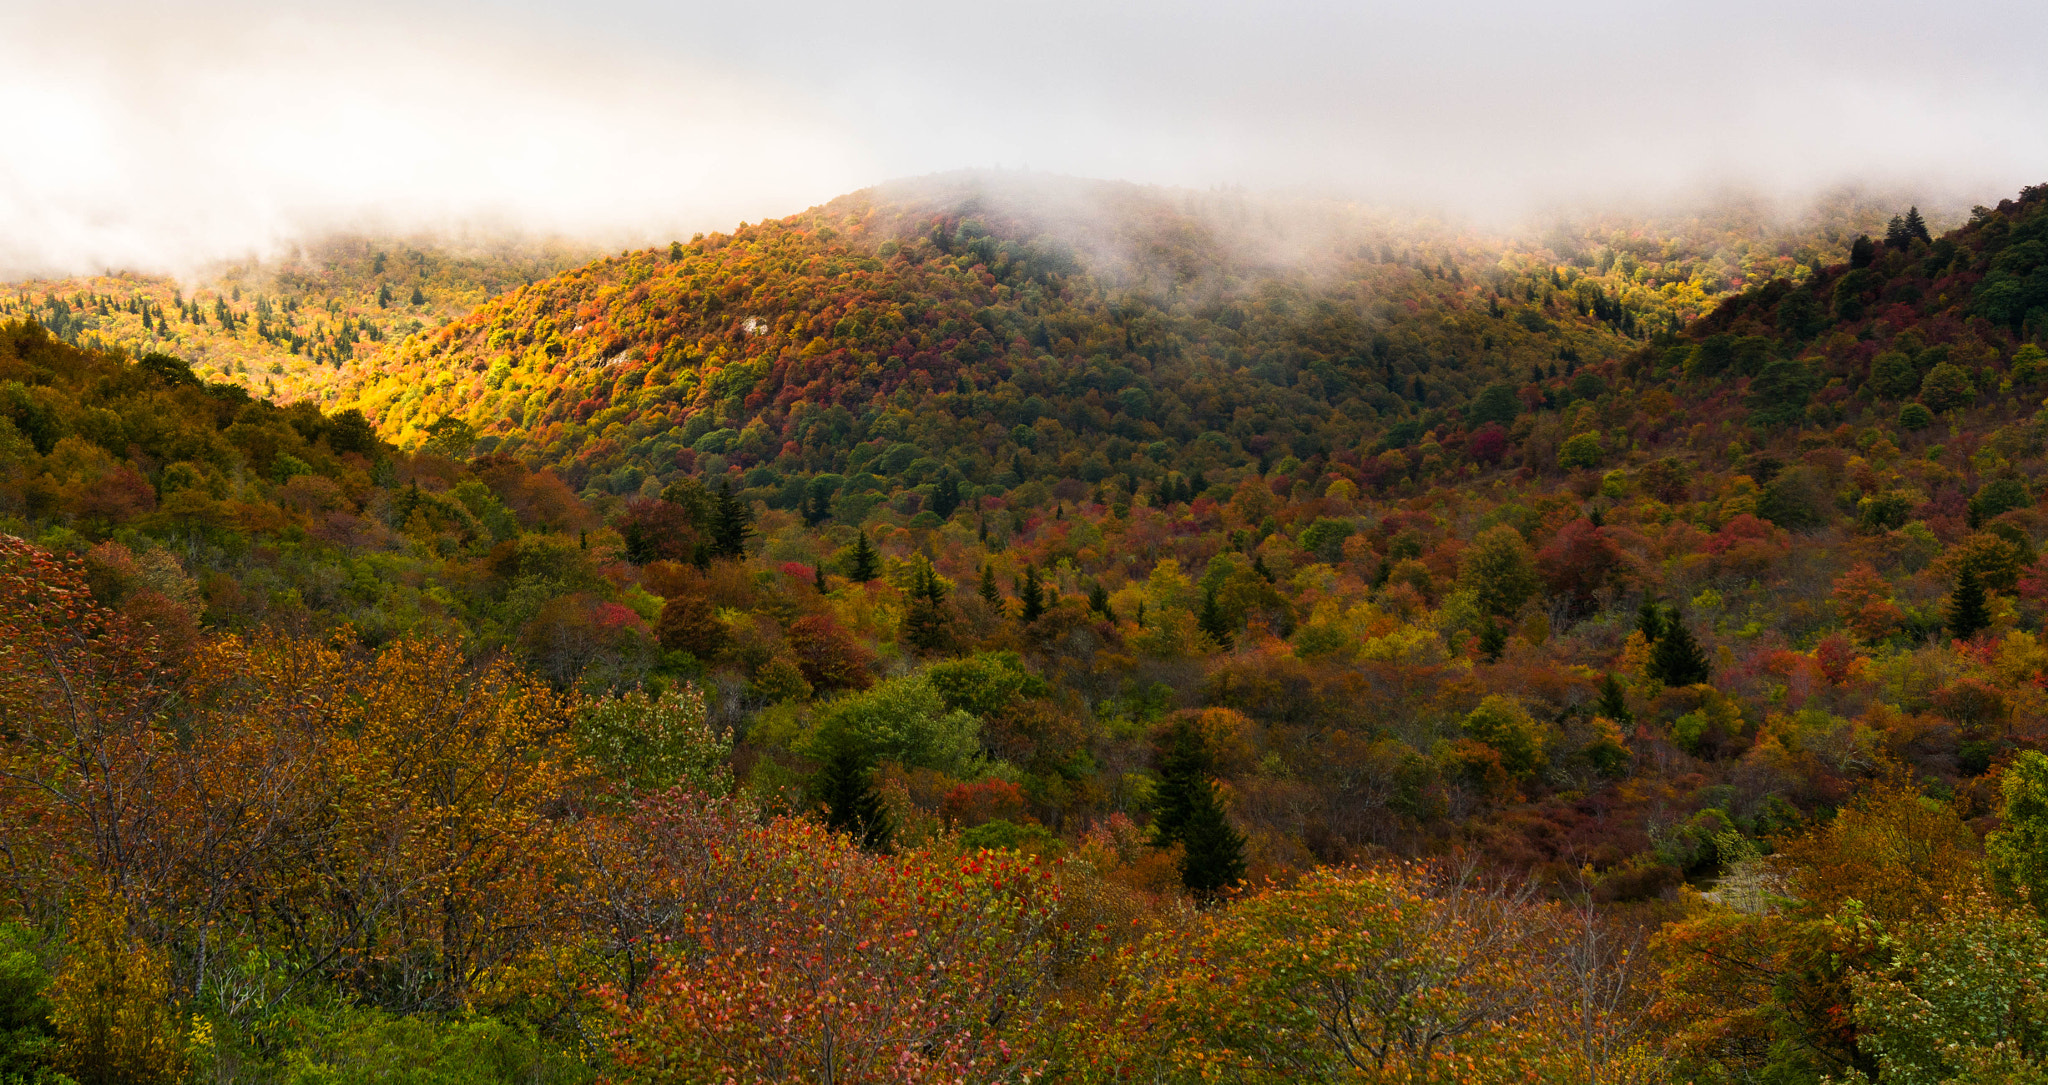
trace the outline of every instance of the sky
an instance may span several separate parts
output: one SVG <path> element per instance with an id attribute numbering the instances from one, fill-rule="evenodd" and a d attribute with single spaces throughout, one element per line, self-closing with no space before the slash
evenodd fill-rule
<path id="1" fill-rule="evenodd" d="M 0 166 L 0 275 L 126 269 L 183 272 L 342 229 L 404 232 L 509 229 L 636 245 L 790 213 L 882 180 L 961 168 L 1019 169 L 1200 188 L 1226 185 L 1415 207 L 1498 222 L 1560 206 L 1680 201 L 1731 188 L 1796 202 L 1843 183 L 1906 190 L 1968 205 L 2048 180 L 2047 4 L 1974 0 L 1935 3 L 1729 0 L 1715 5 L 1638 2 L 1041 0 L 1032 3 L 625 0 L 425 0 L 388 4 L 0 0 L 0 100 L 10 108 Z"/>

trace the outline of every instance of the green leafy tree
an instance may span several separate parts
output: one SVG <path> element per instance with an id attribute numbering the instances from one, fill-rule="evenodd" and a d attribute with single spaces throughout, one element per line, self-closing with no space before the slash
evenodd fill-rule
<path id="1" fill-rule="evenodd" d="M 1521 533 L 1504 523 L 1482 532 L 1465 552 L 1460 568 L 1460 585 L 1474 593 L 1476 602 L 1484 613 L 1502 617 L 1511 617 L 1536 593 L 1540 584 L 1532 553 Z"/>
<path id="2" fill-rule="evenodd" d="M 1975 397 L 1976 391 L 1967 371 L 1951 363 L 1943 362 L 1929 370 L 1922 382 L 1920 396 L 1921 402 L 1934 412 L 1941 413 L 1967 406 Z"/>
<path id="3" fill-rule="evenodd" d="M 1881 397 L 1895 399 L 1911 395 L 1919 388 L 1922 378 L 1911 357 L 1900 351 L 1893 350 L 1880 353 L 1872 361 L 1868 384 L 1871 390 Z"/>
<path id="4" fill-rule="evenodd" d="M 1575 435 L 1566 440 L 1560 448 L 1558 456 L 1559 465 L 1567 469 L 1595 468 L 1604 457 L 1605 453 L 1600 437 L 1597 433 L 1586 432 Z"/>
<path id="5" fill-rule="evenodd" d="M 2048 1081 L 2048 930 L 2036 917 L 2004 908 L 1979 890 L 1953 901 L 1928 922 L 1905 925 L 1886 933 L 1884 958 L 1852 974 L 1849 985 L 1859 1051 L 1876 1063 L 1875 1075 L 1852 1069 L 1846 1081 L 1937 1085 L 1941 1083 L 2012 1083 Z"/>
<path id="6" fill-rule="evenodd" d="M 577 717 L 578 734 L 583 751 L 610 776 L 637 791 L 659 791 L 678 784 L 718 797 L 730 792 L 733 783 L 729 763 L 732 740 L 715 732 L 709 723 L 705 699 L 692 683 L 679 683 L 655 698 L 637 689 L 620 696 L 608 695 L 585 705 Z"/>
<path id="7" fill-rule="evenodd" d="M 1968 506 L 1968 522 L 1974 528 L 2006 512 L 2026 508 L 2034 503 L 2023 480 L 2008 476 L 1987 483 L 1971 496 Z"/>
<path id="8" fill-rule="evenodd" d="M 2030 749 L 2018 753 L 2000 780 L 2003 803 L 2001 811 L 2002 827 L 1987 836 L 1984 848 L 1995 886 L 2014 895 L 2024 891 L 2035 910 L 2048 915 L 2048 755 Z"/>

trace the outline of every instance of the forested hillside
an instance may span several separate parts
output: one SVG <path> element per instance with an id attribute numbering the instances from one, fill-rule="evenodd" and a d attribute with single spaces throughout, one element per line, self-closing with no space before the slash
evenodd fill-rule
<path id="1" fill-rule="evenodd" d="M 1447 231 L 1329 215 L 1231 223 L 1238 202 L 1109 187 L 1085 200 L 967 205 L 945 185 L 851 197 L 792 219 L 603 261 L 512 292 L 380 359 L 349 411 L 259 402 L 166 356 L 79 350 L 24 322 L 0 336 L 0 815 L 2 1072 L 33 1081 L 814 1081 L 1995 1081 L 2040 1075 L 2044 794 L 2048 794 L 2048 531 L 2038 481 L 2047 462 L 2048 187 L 2030 189 L 1938 237 L 1912 209 L 1830 251 L 1753 247 L 1735 276 L 1713 229 L 1672 230 L 1654 262 L 1594 226 L 1519 257 Z"/>
<path id="2" fill-rule="evenodd" d="M 336 236 L 269 260 L 254 260 L 211 269 L 189 280 L 127 272 L 53 280 L 22 280 L 0 289 L 0 318 L 33 318 L 57 337 L 77 347 L 175 355 L 206 376 L 282 403 L 305 399 L 329 403 L 346 376 L 408 337 L 437 329 L 505 290 L 552 275 L 595 255 L 582 245 L 489 239 L 472 242 L 445 239 Z"/>
<path id="3" fill-rule="evenodd" d="M 1697 314 L 1750 277 L 1808 273 L 1828 244 L 1816 235 L 1772 234 L 1743 209 L 1670 223 L 1603 224 L 1551 231 L 1562 253 L 1444 226 L 1380 219 L 1348 207 L 1263 203 L 1228 194 L 1180 194 L 1120 185 L 1014 181 L 971 175 L 870 190 L 788 219 L 607 260 L 506 296 L 381 361 L 352 398 L 392 438 L 418 442 L 436 422 L 560 471 L 577 487 L 630 496 L 684 476 L 740 467 L 746 496 L 794 509 L 802 491 L 859 502 L 955 476 L 1002 490 L 1033 479 L 1119 485 L 1127 496 L 1168 474 L 1330 454 L 1368 434 L 1405 448 L 1483 395 L 1496 415 L 1533 372 L 1572 374 L 1579 361 L 1613 357 Z M 1850 206 L 1828 221 L 1830 232 L 1863 215 Z"/>

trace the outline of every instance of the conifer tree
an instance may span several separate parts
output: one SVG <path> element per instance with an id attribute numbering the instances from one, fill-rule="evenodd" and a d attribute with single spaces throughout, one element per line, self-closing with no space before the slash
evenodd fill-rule
<path id="1" fill-rule="evenodd" d="M 1003 603 L 1003 598 L 994 575 L 992 565 L 984 562 L 978 593 L 983 602 L 993 609 L 1001 611 Z"/>
<path id="2" fill-rule="evenodd" d="M 949 519 L 961 504 L 960 487 L 957 479 L 949 473 L 937 486 L 931 501 L 931 510 L 942 520 Z"/>
<path id="3" fill-rule="evenodd" d="M 1904 225 L 1909 238 L 1916 239 L 1925 242 L 1931 242 L 1931 236 L 1923 218 L 1918 211 L 1917 206 L 1911 206 L 1905 217 Z"/>
<path id="4" fill-rule="evenodd" d="M 1113 622 L 1116 618 L 1110 606 L 1107 590 L 1097 581 L 1091 588 L 1088 601 L 1089 609 L 1105 619 Z"/>
<path id="5" fill-rule="evenodd" d="M 1023 582 L 1020 589 L 1020 599 L 1022 604 L 1021 619 L 1024 624 L 1033 623 L 1045 613 L 1046 603 L 1042 582 L 1034 565 L 1027 565 Z"/>
<path id="6" fill-rule="evenodd" d="M 817 778 L 817 796 L 824 809 L 828 827 L 851 836 L 863 849 L 877 853 L 889 852 L 893 839 L 893 824 L 873 781 L 873 767 L 851 741 L 843 740 L 835 744 Z"/>
<path id="7" fill-rule="evenodd" d="M 1666 619 L 1659 605 L 1653 600 L 1646 599 L 1639 608 L 1638 623 L 1638 631 L 1642 633 L 1646 641 L 1653 644 L 1663 636 L 1666 626 Z"/>
<path id="8" fill-rule="evenodd" d="M 717 557 L 744 558 L 747 538 L 752 534 L 751 511 L 733 492 L 730 479 L 722 481 L 714 505 L 711 528 L 712 554 Z"/>
<path id="9" fill-rule="evenodd" d="M 1852 244 L 1850 251 L 1850 266 L 1852 270 L 1868 268 L 1875 259 L 1876 247 L 1871 238 L 1866 235 L 1859 235 Z"/>
<path id="10" fill-rule="evenodd" d="M 827 586 L 822 562 L 814 566 L 814 588 L 821 596 L 827 592 Z"/>
<path id="11" fill-rule="evenodd" d="M 950 639 L 948 617 L 945 608 L 946 588 L 928 561 L 920 559 L 914 569 L 910 594 L 902 622 L 902 634 L 905 641 L 916 648 L 929 651 L 944 647 Z"/>
<path id="12" fill-rule="evenodd" d="M 1633 715 L 1627 707 L 1624 695 L 1620 685 L 1612 673 L 1604 675 L 1595 708 L 1596 714 L 1620 724 L 1632 723 Z"/>
<path id="13" fill-rule="evenodd" d="M 1886 247 L 1892 249 L 1903 249 L 1910 243 L 1911 235 L 1902 217 L 1895 214 L 1888 223 L 1885 238 Z"/>
<path id="14" fill-rule="evenodd" d="M 851 567 L 848 574 L 851 580 L 863 584 L 873 581 L 879 574 L 879 557 L 863 530 L 857 534 L 854 552 L 851 557 Z"/>
<path id="15" fill-rule="evenodd" d="M 1957 640 L 1966 641 L 1991 624 L 1984 591 L 1975 569 L 1965 563 L 1959 571 L 1947 606 L 1946 627 L 1951 636 Z"/>
<path id="16" fill-rule="evenodd" d="M 1172 725 L 1159 752 L 1158 786 L 1155 792 L 1152 843 L 1159 847 L 1183 845 L 1181 872 L 1184 886 L 1199 898 L 1207 898 L 1241 879 L 1244 871 L 1244 837 L 1231 826 L 1219 800 L 1211 774 L 1214 766 L 1206 744 L 1191 720 L 1181 719 Z"/>
<path id="17" fill-rule="evenodd" d="M 1663 634 L 1653 649 L 1648 667 L 1650 676 L 1673 688 L 1705 683 L 1711 675 L 1711 667 L 1704 653 L 1685 624 L 1673 615 L 1666 621 Z"/>
<path id="18" fill-rule="evenodd" d="M 1495 618 L 1488 617 L 1479 632 L 1478 647 L 1483 657 L 1490 662 L 1497 661 L 1507 643 L 1509 630 L 1506 624 Z"/>
<path id="19" fill-rule="evenodd" d="M 1233 644 L 1232 631 L 1219 603 L 1214 584 L 1205 589 L 1197 626 L 1220 647 L 1227 648 Z"/>

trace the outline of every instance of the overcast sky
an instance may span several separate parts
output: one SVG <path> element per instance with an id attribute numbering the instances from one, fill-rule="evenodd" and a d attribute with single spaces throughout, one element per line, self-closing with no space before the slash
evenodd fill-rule
<path id="1" fill-rule="evenodd" d="M 1592 3 L 1035 0 L 1031 3 L 622 0 L 414 0 L 408 3 L 65 3 L 0 0 L 0 99 L 10 107 L 0 166 L 0 270 L 182 269 L 340 226 L 406 230 L 499 224 L 639 242 L 788 213 L 882 179 L 964 167 L 1009 167 L 1179 185 L 1298 189 L 1386 204 L 1425 204 L 1496 220 L 1562 201 L 1673 199 L 1713 188 L 1750 187 L 1794 200 L 1830 185 L 1860 183 L 1990 201 L 2048 178 L 2048 4 L 1855 2 Z"/>

